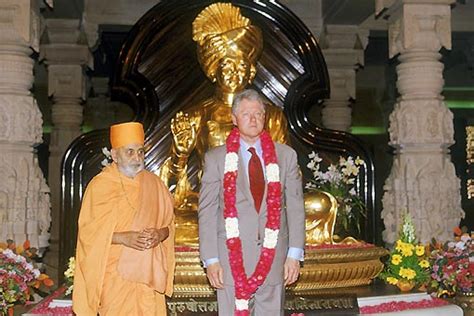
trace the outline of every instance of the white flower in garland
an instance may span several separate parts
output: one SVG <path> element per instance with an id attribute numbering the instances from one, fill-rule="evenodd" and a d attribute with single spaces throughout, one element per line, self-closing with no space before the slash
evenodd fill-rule
<path id="1" fill-rule="evenodd" d="M 279 168 L 277 164 L 273 163 L 272 164 L 268 164 L 266 167 L 266 173 L 268 182 L 279 182 Z"/>
<path id="2" fill-rule="evenodd" d="M 263 247 L 270 249 L 274 249 L 276 246 L 278 240 L 278 236 L 279 230 L 274 230 L 267 228 L 265 228 L 265 233 Z"/>
<path id="3" fill-rule="evenodd" d="M 237 153 L 233 152 L 230 152 L 226 154 L 225 160 L 224 173 L 237 171 L 238 167 L 238 157 Z"/>
<path id="4" fill-rule="evenodd" d="M 106 158 L 101 161 L 101 165 L 104 167 L 109 166 L 111 164 L 112 158 L 110 150 L 106 147 L 104 147 L 103 146 L 102 151 L 103 154 Z"/>
<path id="5" fill-rule="evenodd" d="M 230 217 L 225 219 L 225 223 L 226 235 L 227 239 L 238 237 L 239 237 L 239 233 L 238 218 L 232 217 Z"/>
<path id="6" fill-rule="evenodd" d="M 248 310 L 249 308 L 249 302 L 248 300 L 240 299 L 236 299 L 235 302 L 237 311 L 238 310 Z"/>

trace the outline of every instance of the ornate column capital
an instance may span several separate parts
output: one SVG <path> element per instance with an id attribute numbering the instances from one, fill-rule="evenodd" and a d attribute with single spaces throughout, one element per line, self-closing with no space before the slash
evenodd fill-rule
<path id="1" fill-rule="evenodd" d="M 360 27 L 356 25 L 325 25 L 322 32 L 320 41 L 320 45 L 322 49 L 333 49 L 337 48 L 342 49 L 359 49 L 364 50 L 368 43 L 368 39 L 369 31 Z"/>
<path id="2" fill-rule="evenodd" d="M 389 36 L 389 57 L 391 58 L 400 53 L 417 50 L 431 51 L 438 52 L 443 46 L 447 49 L 451 49 L 451 5 L 456 0 L 398 0 L 394 1 L 382 0 L 377 0 L 376 5 L 377 14 L 388 20 L 389 26 L 388 32 Z"/>
<path id="3" fill-rule="evenodd" d="M 355 98 L 355 70 L 364 65 L 364 50 L 367 45 L 369 31 L 358 27 L 354 25 L 326 25 L 321 36 L 320 44 L 327 64 L 331 82 L 331 100 L 336 89 L 344 88 L 343 89 L 347 95 L 346 99 Z"/>
<path id="4" fill-rule="evenodd" d="M 323 30 L 320 41 L 320 43 L 328 68 L 331 90 L 331 98 L 324 101 L 325 107 L 322 113 L 322 118 L 324 126 L 332 129 L 348 131 L 351 125 L 351 110 L 350 105 L 352 101 L 356 96 L 356 70 L 364 64 L 364 50 L 367 45 L 369 31 L 354 25 L 326 25 Z"/>
<path id="5" fill-rule="evenodd" d="M 0 4 L 0 20 L 2 32 L 0 32 L 0 42 L 2 46 L 10 45 L 31 47 L 34 51 L 39 51 L 40 23 L 38 1 L 30 0 L 3 0 Z"/>
<path id="6" fill-rule="evenodd" d="M 93 58 L 86 41 L 85 35 L 80 26 L 80 21 L 72 19 L 48 19 L 46 22 L 46 29 L 41 46 L 41 51 L 40 58 L 43 59 L 48 66 L 49 75 L 48 82 L 48 95 L 66 98 L 79 98 L 85 101 L 87 88 L 86 77 L 84 73 L 85 67 L 93 68 Z"/>
<path id="7" fill-rule="evenodd" d="M 114 25 L 134 25 L 138 20 L 141 17 L 159 1 L 155 0 L 143 0 L 134 2 L 127 0 L 84 0 L 84 9 L 82 23 L 84 28 L 89 46 L 93 49 L 98 45 L 99 35 L 99 25 L 103 24 Z"/>
<path id="8" fill-rule="evenodd" d="M 42 39 L 41 47 L 40 58 L 45 60 L 48 65 L 57 64 L 70 64 L 87 66 L 93 70 L 93 58 L 87 43 L 85 34 L 81 28 L 79 20 L 71 19 L 46 19 L 46 25 L 45 34 Z"/>

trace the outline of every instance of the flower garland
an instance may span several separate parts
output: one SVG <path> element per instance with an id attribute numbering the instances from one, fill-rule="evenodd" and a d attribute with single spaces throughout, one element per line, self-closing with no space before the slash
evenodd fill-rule
<path id="1" fill-rule="evenodd" d="M 281 195 L 281 185 L 279 177 L 279 169 L 274 144 L 269 134 L 264 130 L 260 136 L 263 152 L 263 157 L 267 180 L 267 220 L 265 228 L 264 240 L 259 259 L 254 273 L 248 278 L 245 272 L 243 261 L 242 243 L 239 234 L 239 228 L 238 213 L 235 206 L 236 196 L 236 184 L 238 165 L 238 153 L 240 146 L 240 134 L 238 129 L 234 128 L 229 135 L 226 141 L 226 145 L 227 153 L 225 157 L 224 178 L 223 184 L 224 192 L 224 214 L 226 234 L 227 239 L 226 243 L 229 254 L 229 261 L 234 281 L 235 293 L 235 315 L 249 315 L 249 301 L 251 297 L 265 280 L 271 268 L 274 259 L 280 225 Z"/>
<path id="2" fill-rule="evenodd" d="M 369 314 L 386 313 L 402 311 L 406 310 L 415 309 L 434 308 L 450 304 L 446 301 L 438 298 L 432 298 L 430 299 L 424 299 L 420 301 L 409 302 L 405 301 L 392 301 L 375 305 L 371 305 L 363 306 L 359 309 L 361 314 Z"/>

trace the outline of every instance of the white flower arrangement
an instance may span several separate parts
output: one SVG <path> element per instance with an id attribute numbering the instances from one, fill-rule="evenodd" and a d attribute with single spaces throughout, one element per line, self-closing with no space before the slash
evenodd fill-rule
<path id="1" fill-rule="evenodd" d="M 314 190 L 323 191 L 329 193 L 335 197 L 338 203 L 338 208 L 336 228 L 345 232 L 349 232 L 351 228 L 356 228 L 356 233 L 360 233 L 360 223 L 361 217 L 366 217 L 366 207 L 355 189 L 355 180 L 359 174 L 360 168 L 366 163 L 358 157 L 354 158 L 350 156 L 346 158 L 340 157 L 337 164 L 330 164 L 325 172 L 322 171 L 320 164 L 322 161 L 318 154 L 313 151 L 308 156 L 310 160 L 306 167 L 313 173 L 313 179 L 306 183 L 305 189 L 310 190 Z"/>

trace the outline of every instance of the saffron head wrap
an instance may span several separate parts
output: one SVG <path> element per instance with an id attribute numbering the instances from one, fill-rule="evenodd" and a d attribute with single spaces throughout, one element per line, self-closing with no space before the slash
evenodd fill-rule
<path id="1" fill-rule="evenodd" d="M 131 144 L 139 144 L 144 145 L 144 132 L 143 125 L 138 122 L 129 122 L 113 125 L 110 128 L 110 141 L 112 148 L 119 148 L 126 145 Z"/>

